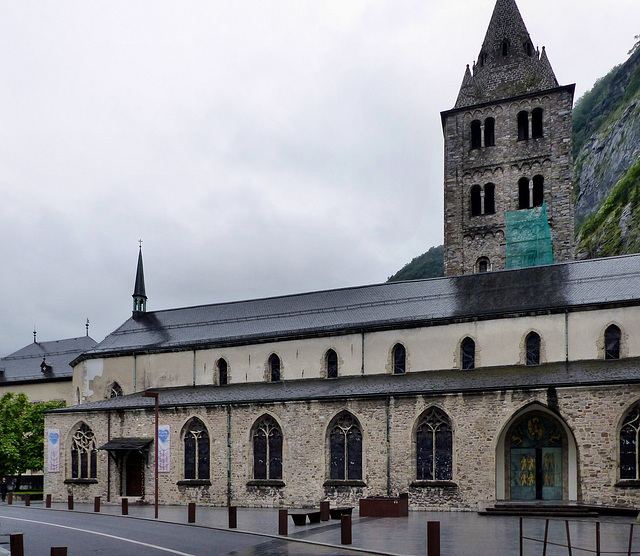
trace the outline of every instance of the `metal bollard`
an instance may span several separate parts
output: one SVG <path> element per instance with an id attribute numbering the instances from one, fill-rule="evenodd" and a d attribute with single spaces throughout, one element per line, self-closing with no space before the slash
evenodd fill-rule
<path id="1" fill-rule="evenodd" d="M 352 522 L 351 515 L 341 515 L 341 544 L 346 545 L 352 544 Z"/>
<path id="2" fill-rule="evenodd" d="M 7 501 L 8 505 L 12 505 L 13 503 L 13 492 L 9 492 Z"/>
<path id="3" fill-rule="evenodd" d="M 28 493 L 26 493 L 25 496 L 24 501 L 25 499 L 25 506 L 28 507 L 30 506 L 30 496 L 32 496 Z"/>
<path id="4" fill-rule="evenodd" d="M 100 511 L 101 498 L 98 496 L 97 495 L 94 499 L 94 511 L 95 513 L 99 513 Z"/>
<path id="5" fill-rule="evenodd" d="M 237 528 L 237 507 L 235 506 L 229 506 L 228 508 L 229 526 L 230 529 L 234 529 Z"/>
<path id="6" fill-rule="evenodd" d="M 51 508 L 52 502 L 52 496 L 51 494 L 47 494 L 46 496 L 45 507 L 47 508 Z"/>
<path id="7" fill-rule="evenodd" d="M 328 501 L 321 501 L 320 503 L 321 521 L 329 521 L 330 519 L 330 502 Z"/>
<path id="8" fill-rule="evenodd" d="M 288 536 L 288 509 L 279 509 L 279 516 L 278 535 Z"/>
<path id="9" fill-rule="evenodd" d="M 427 556 L 440 556 L 440 521 L 427 521 Z"/>
<path id="10" fill-rule="evenodd" d="M 67 556 L 67 547 L 51 547 L 50 556 Z"/>
<path id="11" fill-rule="evenodd" d="M 11 534 L 10 537 L 10 552 L 11 556 L 24 556 L 23 534 Z"/>
<path id="12" fill-rule="evenodd" d="M 128 515 L 128 498 L 122 498 L 122 515 Z"/>
<path id="13" fill-rule="evenodd" d="M 188 504 L 188 523 L 195 523 L 196 519 L 196 503 L 192 502 Z"/>
<path id="14" fill-rule="evenodd" d="M 74 502 L 73 495 L 69 495 L 68 498 L 68 508 L 69 510 L 73 510 L 74 508 Z"/>

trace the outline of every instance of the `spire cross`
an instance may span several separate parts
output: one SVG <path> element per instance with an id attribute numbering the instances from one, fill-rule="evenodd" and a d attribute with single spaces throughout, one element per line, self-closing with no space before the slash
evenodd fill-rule
<path id="1" fill-rule="evenodd" d="M 140 249 L 141 249 L 143 241 L 144 240 L 140 239 L 138 241 Z"/>

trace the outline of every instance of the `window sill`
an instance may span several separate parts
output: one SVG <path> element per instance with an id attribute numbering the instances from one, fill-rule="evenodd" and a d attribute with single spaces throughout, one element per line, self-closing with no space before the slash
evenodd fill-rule
<path id="1" fill-rule="evenodd" d="M 185 479 L 177 482 L 176 484 L 179 486 L 197 487 L 200 486 L 210 486 L 212 482 L 208 479 Z"/>
<path id="2" fill-rule="evenodd" d="M 63 482 L 66 484 L 97 484 L 98 480 L 95 478 L 70 478 L 72 479 L 67 479 Z"/>
<path id="3" fill-rule="evenodd" d="M 458 489 L 458 484 L 452 481 L 442 480 L 416 480 L 411 483 L 410 487 L 421 488 L 441 488 Z"/>
<path id="4" fill-rule="evenodd" d="M 284 487 L 285 485 L 284 480 L 270 479 L 254 479 L 247 482 L 247 486 L 262 487 Z"/>
<path id="5" fill-rule="evenodd" d="M 336 486 L 363 487 L 367 486 L 365 482 L 361 480 L 347 480 L 333 479 L 329 479 L 324 482 L 323 486 Z"/>
<path id="6" fill-rule="evenodd" d="M 624 488 L 639 488 L 640 486 L 640 480 L 634 479 L 622 479 L 620 480 L 614 484 L 615 487 Z"/>

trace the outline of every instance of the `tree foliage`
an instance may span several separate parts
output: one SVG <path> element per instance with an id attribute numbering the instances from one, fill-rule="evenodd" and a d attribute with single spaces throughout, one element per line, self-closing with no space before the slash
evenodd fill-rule
<path id="1" fill-rule="evenodd" d="M 0 400 L 0 476 L 13 474 L 20 475 L 29 470 L 37 471 L 42 469 L 44 465 L 44 414 L 46 410 L 64 407 L 65 403 L 58 401 L 43 402 L 32 404 L 24 393 L 6 393 Z"/>
<path id="2" fill-rule="evenodd" d="M 392 276 L 388 278 L 388 282 L 407 280 L 442 277 L 444 274 L 444 251 L 443 244 L 439 246 L 431 247 L 427 252 L 415 258 Z"/>

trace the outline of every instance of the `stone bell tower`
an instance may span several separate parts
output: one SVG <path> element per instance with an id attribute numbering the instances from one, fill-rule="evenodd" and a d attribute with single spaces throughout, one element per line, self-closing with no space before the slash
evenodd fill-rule
<path id="1" fill-rule="evenodd" d="M 572 186 L 572 106 L 575 85 L 559 86 L 544 49 L 538 50 L 534 46 L 514 0 L 497 0 L 482 47 L 472 68 L 467 67 L 454 109 L 441 113 L 445 146 L 444 197 L 445 222 L 444 229 L 445 275 L 450 276 L 572 260 L 574 251 L 573 197 Z M 534 221 L 547 235 L 531 232 Z M 514 253 L 522 251 L 524 245 L 529 257 L 516 257 Z"/>

